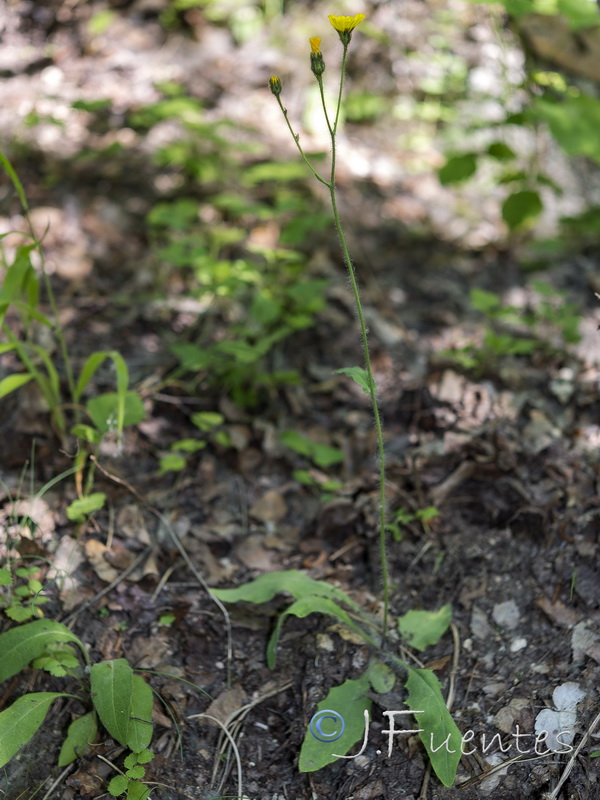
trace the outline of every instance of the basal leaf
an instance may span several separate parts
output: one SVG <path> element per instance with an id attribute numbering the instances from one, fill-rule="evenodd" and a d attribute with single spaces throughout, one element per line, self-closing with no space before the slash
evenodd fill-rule
<path id="1" fill-rule="evenodd" d="M 41 692 L 27 694 L 19 698 L 10 706 L 0 713 L 0 767 L 4 766 L 24 744 L 28 742 L 41 725 L 52 702 L 57 698 L 70 696 L 63 693 L 47 692 Z"/>
<path id="2" fill-rule="evenodd" d="M 66 510 L 67 516 L 69 520 L 76 521 L 82 520 L 87 516 L 103 508 L 107 496 L 101 492 L 96 492 L 77 499 L 70 503 Z"/>
<path id="3" fill-rule="evenodd" d="M 43 619 L 34 621 L 24 625 L 13 628 L 4 633 L 0 634 L 0 682 L 7 680 L 22 670 L 32 661 L 42 655 L 51 643 L 74 642 L 87 654 L 83 645 L 70 629 L 58 622 Z"/>
<path id="4" fill-rule="evenodd" d="M 302 619 L 312 613 L 320 613 L 334 616 L 369 643 L 375 645 L 374 640 L 359 626 L 354 621 L 345 610 L 336 604 L 333 600 L 313 594 L 296 601 L 291 605 L 280 615 L 267 648 L 267 662 L 270 668 L 275 667 L 277 645 L 282 626 L 287 616 L 292 615 Z"/>
<path id="5" fill-rule="evenodd" d="M 95 712 L 92 711 L 82 716 L 77 718 L 69 725 L 66 738 L 61 748 L 58 763 L 58 767 L 63 767 L 73 762 L 79 756 L 86 752 L 94 741 L 97 733 L 97 720 Z"/>
<path id="6" fill-rule="evenodd" d="M 129 713 L 130 717 L 127 738 L 127 746 L 135 753 L 145 750 L 151 742 L 153 730 L 152 719 L 153 696 L 151 688 L 141 676 L 133 674 L 132 693 Z"/>
<path id="7" fill-rule="evenodd" d="M 411 610 L 398 619 L 398 629 L 401 636 L 405 638 L 411 646 L 421 651 L 439 641 L 449 627 L 452 616 L 452 607 L 447 603 L 437 611 L 432 612 L 423 610 Z"/>
<path id="8" fill-rule="evenodd" d="M 325 699 L 320 702 L 308 728 L 301 749 L 298 768 L 302 772 L 313 772 L 345 755 L 355 743 L 364 738 L 365 732 L 365 711 L 370 712 L 371 700 L 366 696 L 369 686 L 368 680 L 365 674 L 357 680 L 346 680 L 342 685 L 332 688 Z"/>
<path id="9" fill-rule="evenodd" d="M 397 677 L 396 673 L 385 664 L 374 659 L 369 666 L 366 675 L 373 690 L 378 693 L 386 693 L 391 691 L 396 683 Z"/>
<path id="10" fill-rule="evenodd" d="M 0 380 L 0 398 L 1 398 L 15 391 L 33 379 L 33 375 L 29 373 L 14 373 Z"/>
<path id="11" fill-rule="evenodd" d="M 457 767 L 461 757 L 462 736 L 446 706 L 437 677 L 430 670 L 410 668 L 407 664 L 408 678 L 405 684 L 408 691 L 408 698 L 405 703 L 415 714 L 415 718 L 420 730 L 419 736 L 428 753 L 432 766 L 437 776 L 445 786 L 451 786 L 455 779 Z"/>
<path id="12" fill-rule="evenodd" d="M 92 665 L 91 670 L 91 686 L 93 703 L 102 723 L 110 735 L 123 745 L 128 747 L 128 738 L 133 687 L 133 672 L 126 659 L 117 659 Z"/>

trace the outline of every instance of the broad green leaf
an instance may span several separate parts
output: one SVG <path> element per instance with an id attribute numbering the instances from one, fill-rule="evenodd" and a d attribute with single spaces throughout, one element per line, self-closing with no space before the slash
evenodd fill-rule
<path id="1" fill-rule="evenodd" d="M 59 756 L 58 763 L 58 767 L 63 767 L 71 763 L 87 751 L 94 741 L 97 733 L 97 720 L 95 712 L 91 711 L 84 715 L 75 719 L 69 726 L 66 738 L 62 745 Z"/>
<path id="2" fill-rule="evenodd" d="M 71 430 L 71 434 L 92 444 L 99 444 L 102 438 L 102 434 L 96 428 L 89 425 L 81 424 L 77 424 Z"/>
<path id="3" fill-rule="evenodd" d="M 421 610 L 411 610 L 398 619 L 398 629 L 401 636 L 407 640 L 409 645 L 420 651 L 438 642 L 449 627 L 452 616 L 452 609 L 450 604 L 446 604 L 437 611 L 433 612 Z"/>
<path id="4" fill-rule="evenodd" d="M 127 800 L 146 800 L 149 796 L 153 787 L 149 787 L 139 781 L 134 780 L 129 783 L 127 790 Z"/>
<path id="5" fill-rule="evenodd" d="M 66 511 L 68 519 L 72 521 L 78 521 L 103 508 L 106 500 L 106 495 L 100 492 L 96 492 L 78 499 L 69 504 Z"/>
<path id="6" fill-rule="evenodd" d="M 0 398 L 4 397 L 32 380 L 33 375 L 26 373 L 14 373 L 0 380 Z"/>
<path id="7" fill-rule="evenodd" d="M 10 706 L 0 713 L 0 767 L 4 766 L 24 744 L 28 742 L 38 729 L 42 723 L 52 702 L 59 697 L 71 697 L 68 694 L 51 692 L 40 692 L 27 694 L 19 698 Z"/>
<path id="8" fill-rule="evenodd" d="M 9 570 L 0 566 L 0 586 L 8 586 L 12 585 L 13 581 L 12 576 Z"/>
<path id="9" fill-rule="evenodd" d="M 103 434 L 113 430 L 121 430 L 123 426 L 134 425 L 144 420 L 145 416 L 145 410 L 142 400 L 135 391 L 125 392 L 122 425 L 119 425 L 119 403 L 120 399 L 118 393 L 105 393 L 87 400 L 86 407 L 97 429 Z"/>
<path id="10" fill-rule="evenodd" d="M 22 626 L 16 627 L 0 635 L 0 682 L 7 680 L 22 670 L 32 661 L 43 654 L 49 645 L 58 642 L 75 642 L 87 656 L 87 652 L 79 639 L 65 626 L 58 622 L 44 619 L 34 621 Z"/>
<path id="11" fill-rule="evenodd" d="M 502 218 L 507 224 L 511 231 L 520 228 L 530 225 L 534 222 L 543 210 L 543 204 L 538 192 L 531 190 L 520 190 L 508 196 L 502 205 Z"/>
<path id="12" fill-rule="evenodd" d="M 365 711 L 370 712 L 371 700 L 366 696 L 369 686 L 368 678 L 364 675 L 357 680 L 346 680 L 342 685 L 332 688 L 325 699 L 318 704 L 316 713 L 312 718 L 301 748 L 298 768 L 300 772 L 313 772 L 347 754 L 351 747 L 365 736 Z"/>
<path id="13" fill-rule="evenodd" d="M 346 605 L 358 614 L 362 612 L 361 607 L 341 590 L 323 581 L 314 580 L 302 572 L 294 570 L 287 570 L 265 574 L 248 583 L 234 589 L 211 589 L 212 593 L 220 600 L 233 603 L 243 601 L 260 604 L 268 602 L 279 593 L 289 593 L 297 600 L 314 595 L 327 598 Z"/>
<path id="14" fill-rule="evenodd" d="M 448 185 L 464 181 L 471 177 L 476 171 L 477 167 L 477 159 L 475 154 L 463 154 L 448 158 L 446 164 L 438 170 L 438 176 L 439 180 L 442 185 Z"/>
<path id="15" fill-rule="evenodd" d="M 274 668 L 276 660 L 276 650 L 281 630 L 286 617 L 290 615 L 303 618 L 312 613 L 321 613 L 336 617 L 353 631 L 372 645 L 376 646 L 374 640 L 360 627 L 354 621 L 347 612 L 330 599 L 313 594 L 298 600 L 291 604 L 279 617 L 267 647 L 267 663 L 270 668 Z"/>
<path id="16" fill-rule="evenodd" d="M 600 99 L 581 93 L 580 95 L 567 95 L 561 98 L 561 102 L 552 101 L 541 98 L 537 99 L 533 106 L 533 111 L 538 118 L 547 122 L 554 137 L 566 153 L 571 156 L 580 155 L 593 159 L 596 163 L 600 163 L 600 138 L 597 133 L 600 128 Z"/>
<path id="17" fill-rule="evenodd" d="M 185 370 L 194 371 L 204 370 L 212 364 L 214 357 L 212 353 L 193 344 L 189 343 L 176 343 L 170 346 L 170 350 L 175 354 L 181 363 L 181 365 Z"/>
<path id="18" fill-rule="evenodd" d="M 126 659 L 121 658 L 92 665 L 91 670 L 91 678 L 92 700 L 102 723 L 110 735 L 124 746 L 128 746 L 129 720 L 133 689 L 133 672 Z"/>
<path id="19" fill-rule="evenodd" d="M 129 784 L 129 779 L 122 775 L 117 775 L 111 779 L 108 785 L 108 791 L 112 796 L 117 797 L 122 794 L 126 792 Z"/>
<path id="20" fill-rule="evenodd" d="M 346 375 L 352 379 L 366 394 L 370 394 L 369 376 L 366 370 L 357 366 L 342 368 L 335 371 L 337 373 Z"/>
<path id="21" fill-rule="evenodd" d="M 150 743 L 153 731 L 152 718 L 153 695 L 150 687 L 141 676 L 133 674 L 131 701 L 129 711 L 130 718 L 127 739 L 127 746 L 135 753 L 145 751 Z"/>
<path id="22" fill-rule="evenodd" d="M 106 359 L 112 360 L 115 368 L 117 393 L 116 406 L 116 429 L 120 437 L 125 424 L 134 424 L 144 419 L 145 413 L 139 418 L 141 400 L 136 394 L 127 392 L 129 377 L 127 365 L 122 356 L 116 351 L 102 351 L 91 354 L 85 362 L 76 385 L 74 399 L 77 403 L 99 366 Z M 129 393 L 137 397 L 138 404 L 130 400 L 130 411 L 136 422 L 125 422 L 127 400 Z"/>
<path id="23" fill-rule="evenodd" d="M 187 438 L 175 442 L 170 446 L 171 451 L 176 452 L 194 453 L 205 448 L 207 445 L 206 441 L 192 438 Z"/>
<path id="24" fill-rule="evenodd" d="M 396 683 L 397 677 L 396 673 L 385 664 L 374 659 L 370 664 L 366 673 L 370 684 L 375 692 L 384 694 L 391 691 Z"/>
<path id="25" fill-rule="evenodd" d="M 419 736 L 429 756 L 433 768 L 437 776 L 444 785 L 449 787 L 453 784 L 461 754 L 462 736 L 446 706 L 437 677 L 429 670 L 412 668 L 407 666 L 408 678 L 405 685 L 408 691 L 408 697 L 405 703 L 413 712 L 423 712 L 414 714 L 419 729 L 423 729 Z"/>
<path id="26" fill-rule="evenodd" d="M 490 316 L 496 314 L 502 305 L 501 299 L 496 293 L 474 287 L 470 292 L 469 298 L 471 304 L 474 309 Z"/>

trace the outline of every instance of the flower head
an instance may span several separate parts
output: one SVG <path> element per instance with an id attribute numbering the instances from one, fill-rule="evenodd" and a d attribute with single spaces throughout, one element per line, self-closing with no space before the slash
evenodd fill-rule
<path id="1" fill-rule="evenodd" d="M 281 81 L 278 76 L 272 75 L 269 80 L 269 87 L 272 93 L 277 97 L 281 94 L 282 89 L 282 85 Z"/>
<path id="2" fill-rule="evenodd" d="M 310 58 L 311 62 L 311 70 L 318 80 L 325 70 L 325 65 L 322 53 L 320 47 L 321 37 L 311 37 L 309 41 L 311 48 Z"/>
<path id="3" fill-rule="evenodd" d="M 351 38 L 352 32 L 356 26 L 362 22 L 365 18 L 365 14 L 357 14 L 353 16 L 343 16 L 329 15 L 329 19 L 330 23 L 338 33 L 342 42 L 346 47 L 349 43 Z"/>

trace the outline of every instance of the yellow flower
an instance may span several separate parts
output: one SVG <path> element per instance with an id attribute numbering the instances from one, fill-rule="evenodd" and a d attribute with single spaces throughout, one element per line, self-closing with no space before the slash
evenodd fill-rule
<path id="1" fill-rule="evenodd" d="M 309 41 L 311 48 L 312 53 L 316 55 L 320 54 L 320 47 L 321 37 L 311 37 Z"/>
<path id="2" fill-rule="evenodd" d="M 340 33 L 349 33 L 366 18 L 364 14 L 357 14 L 353 16 L 341 16 L 329 15 L 330 24 Z"/>

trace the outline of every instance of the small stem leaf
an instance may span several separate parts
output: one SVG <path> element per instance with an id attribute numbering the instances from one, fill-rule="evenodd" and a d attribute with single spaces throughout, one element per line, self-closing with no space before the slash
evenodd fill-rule
<path id="1" fill-rule="evenodd" d="M 363 368 L 356 366 L 351 367 L 336 369 L 336 373 L 344 374 L 352 379 L 365 393 L 370 395 L 371 391 L 368 372 Z"/>
<path id="2" fill-rule="evenodd" d="M 28 742 L 41 725 L 52 702 L 57 698 L 70 696 L 63 693 L 47 692 L 41 692 L 27 694 L 19 698 L 9 707 L 0 713 L 0 767 L 4 766 L 24 744 Z"/>
<path id="3" fill-rule="evenodd" d="M 110 735 L 123 745 L 128 747 L 128 738 L 130 719 L 130 711 L 133 689 L 133 672 L 126 659 L 118 659 L 94 664 L 91 668 L 91 683 L 93 703 L 102 723 Z"/>
<path id="4" fill-rule="evenodd" d="M 52 620 L 42 619 L 12 629 L 0 635 L 0 652 L 2 656 L 0 663 L 0 682 L 7 680 L 25 668 L 30 662 L 39 657 L 45 652 L 49 644 L 67 642 L 74 642 L 79 646 L 87 660 L 87 652 L 82 642 L 66 626 Z"/>
<path id="5" fill-rule="evenodd" d="M 408 691 L 408 698 L 404 703 L 413 711 L 421 711 L 415 717 L 418 727 L 423 729 L 419 736 L 427 752 L 436 775 L 445 786 L 452 786 L 461 756 L 462 736 L 445 704 L 438 679 L 432 671 L 423 669 L 415 669 L 407 666 L 408 678 L 405 685 Z"/>
<path id="6" fill-rule="evenodd" d="M 0 398 L 1 398 L 15 391 L 33 379 L 33 375 L 29 373 L 13 373 L 0 381 Z"/>
<path id="7" fill-rule="evenodd" d="M 63 767 L 73 762 L 79 756 L 86 752 L 93 743 L 97 733 L 97 720 L 95 712 L 92 711 L 84 715 L 75 719 L 70 725 L 68 729 L 66 738 L 61 748 L 58 763 L 58 767 Z"/>
<path id="8" fill-rule="evenodd" d="M 147 749 L 151 741 L 153 732 L 152 717 L 153 696 L 151 688 L 141 676 L 133 674 L 131 701 L 129 711 L 130 716 L 127 737 L 127 745 L 135 754 Z"/>
<path id="9" fill-rule="evenodd" d="M 354 744 L 364 738 L 365 730 L 365 710 L 370 711 L 372 701 L 366 696 L 369 686 L 368 680 L 364 674 L 357 680 L 347 680 L 339 686 L 332 688 L 325 699 L 318 704 L 316 712 L 306 733 L 301 749 L 298 768 L 300 772 L 312 772 L 318 770 L 347 753 Z"/>

